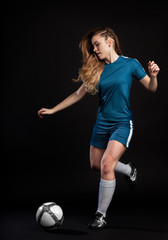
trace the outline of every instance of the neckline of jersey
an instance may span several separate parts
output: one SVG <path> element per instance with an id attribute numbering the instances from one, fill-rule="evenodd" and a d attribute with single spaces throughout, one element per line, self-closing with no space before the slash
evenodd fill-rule
<path id="1" fill-rule="evenodd" d="M 111 63 L 106 63 L 105 61 L 105 64 L 106 66 L 115 64 L 117 61 L 118 63 L 118 61 L 121 57 L 121 55 L 119 55 L 119 56 L 115 61 Z"/>

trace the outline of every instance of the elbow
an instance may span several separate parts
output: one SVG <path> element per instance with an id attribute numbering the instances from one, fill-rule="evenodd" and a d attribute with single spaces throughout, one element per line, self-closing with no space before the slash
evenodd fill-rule
<path id="1" fill-rule="evenodd" d="M 151 85 L 149 84 L 147 89 L 151 92 L 154 93 L 156 92 L 158 85 L 158 83 Z"/>
<path id="2" fill-rule="evenodd" d="M 152 78 L 151 76 L 150 81 L 148 87 L 149 90 L 154 93 L 156 92 L 158 86 L 157 77 Z"/>
<path id="3" fill-rule="evenodd" d="M 77 90 L 74 94 L 76 98 L 77 102 L 78 101 L 81 99 L 81 95 L 79 91 Z"/>
<path id="4" fill-rule="evenodd" d="M 153 93 L 156 93 L 157 89 L 157 87 L 153 88 L 149 88 L 148 90 Z"/>
<path id="5" fill-rule="evenodd" d="M 156 87 L 155 89 L 151 92 L 156 93 L 157 89 Z"/>
<path id="6" fill-rule="evenodd" d="M 80 88 L 75 92 L 75 96 L 79 99 L 77 100 L 80 100 L 84 97 L 87 92 L 86 93 L 85 88 Z"/>
<path id="7" fill-rule="evenodd" d="M 80 94 L 79 90 L 78 90 L 74 93 L 77 98 L 80 98 Z"/>

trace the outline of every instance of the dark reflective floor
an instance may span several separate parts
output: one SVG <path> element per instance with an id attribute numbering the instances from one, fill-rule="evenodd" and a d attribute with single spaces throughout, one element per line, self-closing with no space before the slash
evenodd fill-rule
<path id="1" fill-rule="evenodd" d="M 65 218 L 61 228 L 51 231 L 45 231 L 36 223 L 35 218 L 36 209 L 30 208 L 32 209 L 18 209 L 7 211 L 3 211 L 1 214 L 1 220 L 0 239 L 3 240 L 54 240 L 76 239 L 95 240 L 103 239 L 104 240 L 108 239 L 115 240 L 135 239 L 138 240 L 167 240 L 168 238 L 168 209 L 128 209 L 124 210 L 118 209 L 113 210 L 109 213 L 108 222 L 108 226 L 106 229 L 97 231 L 88 229 L 87 224 L 89 220 L 92 216 L 90 211 L 86 211 L 86 209 L 81 209 L 77 208 L 69 210 L 64 210 L 64 216 Z"/>

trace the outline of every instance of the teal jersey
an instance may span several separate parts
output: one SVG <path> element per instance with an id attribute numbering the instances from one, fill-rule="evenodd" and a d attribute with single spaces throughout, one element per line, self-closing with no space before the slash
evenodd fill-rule
<path id="1" fill-rule="evenodd" d="M 109 64 L 105 64 L 105 66 L 97 86 L 99 99 L 99 107 L 97 115 L 98 119 L 110 121 L 123 121 L 132 119 L 132 114 L 129 101 L 130 97 L 130 90 L 133 77 L 134 77 L 138 80 L 140 80 L 146 76 L 146 72 L 141 65 L 136 59 L 132 58 L 125 57 L 120 55 L 118 59 L 114 62 Z"/>

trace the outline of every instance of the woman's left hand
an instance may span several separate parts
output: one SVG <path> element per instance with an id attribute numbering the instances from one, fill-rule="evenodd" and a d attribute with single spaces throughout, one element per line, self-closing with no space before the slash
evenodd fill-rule
<path id="1" fill-rule="evenodd" d="M 156 77 L 158 74 L 160 70 L 159 66 L 153 61 L 149 61 L 148 64 L 148 70 L 151 77 Z"/>

